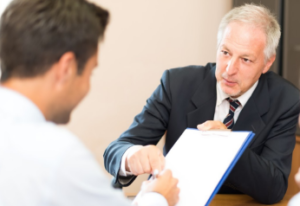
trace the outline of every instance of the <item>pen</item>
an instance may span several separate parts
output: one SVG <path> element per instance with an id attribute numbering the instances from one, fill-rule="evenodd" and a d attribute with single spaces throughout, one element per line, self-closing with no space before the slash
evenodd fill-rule
<path id="1" fill-rule="evenodd" d="M 132 205 L 134 206 L 138 206 L 138 203 L 139 199 L 142 194 L 140 191 L 134 200 L 133 199 Z M 152 180 L 156 179 L 159 173 L 159 170 L 157 169 L 155 169 L 152 174 Z"/>
<path id="2" fill-rule="evenodd" d="M 154 170 L 152 175 L 153 179 L 156 179 L 158 174 L 159 174 L 159 173 L 158 169 L 156 169 Z"/>

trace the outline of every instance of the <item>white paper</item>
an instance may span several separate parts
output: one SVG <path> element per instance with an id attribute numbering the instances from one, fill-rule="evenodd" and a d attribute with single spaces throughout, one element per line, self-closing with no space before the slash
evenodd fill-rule
<path id="1" fill-rule="evenodd" d="M 173 176 L 179 179 L 180 199 L 176 206 L 200 206 L 206 204 L 213 192 L 244 143 L 251 132 L 203 132 L 193 129 L 187 129 L 172 148 L 166 157 L 166 169 L 170 169 L 173 173 Z"/>

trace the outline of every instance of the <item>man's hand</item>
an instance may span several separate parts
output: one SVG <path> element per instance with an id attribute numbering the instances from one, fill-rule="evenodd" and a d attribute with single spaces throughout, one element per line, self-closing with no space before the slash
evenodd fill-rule
<path id="1" fill-rule="evenodd" d="M 202 124 L 197 125 L 197 128 L 202 131 L 213 130 L 223 130 L 225 129 L 226 131 L 227 127 L 220 121 L 207 121 Z"/>
<path id="2" fill-rule="evenodd" d="M 148 146 L 141 147 L 136 149 L 138 150 L 131 151 L 127 156 L 125 162 L 125 169 L 130 172 L 137 176 L 137 175 L 146 174 L 144 173 L 152 174 L 156 168 L 159 172 L 163 170 L 165 163 L 165 159 L 163 155 L 159 149 L 155 146 L 151 145 Z"/>
<path id="3" fill-rule="evenodd" d="M 169 206 L 175 206 L 179 199 L 179 194 L 180 190 L 177 185 L 178 183 L 178 179 L 177 179 L 172 176 L 172 172 L 170 170 L 166 170 L 161 173 L 154 179 L 152 179 L 143 183 L 141 191 L 144 192 L 155 192 L 159 193 L 165 197 L 167 201 Z"/>

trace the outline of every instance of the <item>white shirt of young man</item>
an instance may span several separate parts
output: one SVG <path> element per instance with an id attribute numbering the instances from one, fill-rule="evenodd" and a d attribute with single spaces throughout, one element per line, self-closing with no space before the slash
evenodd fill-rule
<path id="1" fill-rule="evenodd" d="M 214 120 L 223 122 L 223 121 L 228 114 L 229 112 L 229 107 L 230 105 L 226 98 L 230 97 L 228 94 L 224 93 L 221 87 L 220 83 L 217 83 L 216 89 L 217 95 L 217 99 L 214 116 Z M 247 102 L 253 93 L 258 84 L 257 80 L 252 86 L 251 88 L 247 90 L 244 94 L 237 98 L 236 99 L 242 104 L 235 110 L 234 117 L 234 122 L 236 122 L 238 118 L 240 113 Z M 128 149 L 126 151 L 122 157 L 120 170 L 119 171 L 119 175 L 124 177 L 134 175 L 130 172 L 126 171 L 125 166 L 125 161 L 129 153 L 133 152 L 134 150 L 138 150 L 143 146 L 137 145 L 133 146 L 132 146 Z M 128 183 L 126 182 L 131 180 L 121 180 L 122 183 Z"/>
<path id="2" fill-rule="evenodd" d="M 95 159 L 89 150 L 83 146 L 79 139 L 66 130 L 46 121 L 39 109 L 29 100 L 18 93 L 11 90 L 0 87 L 0 205 L 3 206 L 67 206 L 128 206 L 132 203 L 123 196 L 121 191 L 114 190 L 110 185 L 110 182 L 101 170 Z M 155 193 L 145 193 L 138 204 L 141 206 L 167 206 L 167 202 L 165 198 L 159 194 Z"/>
<path id="3" fill-rule="evenodd" d="M 299 206 L 300 204 L 300 192 L 298 193 L 294 196 L 292 197 L 288 204 L 288 206 Z"/>

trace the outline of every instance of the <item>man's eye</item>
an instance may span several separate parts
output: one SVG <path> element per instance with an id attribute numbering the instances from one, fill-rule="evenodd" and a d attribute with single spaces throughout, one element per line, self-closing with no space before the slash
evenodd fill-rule
<path id="1" fill-rule="evenodd" d="M 221 52 L 225 55 L 226 55 L 230 54 L 226 51 L 222 50 Z"/>
<path id="2" fill-rule="evenodd" d="M 250 62 L 252 61 L 246 58 L 243 58 L 243 61 L 246 62 Z"/>

